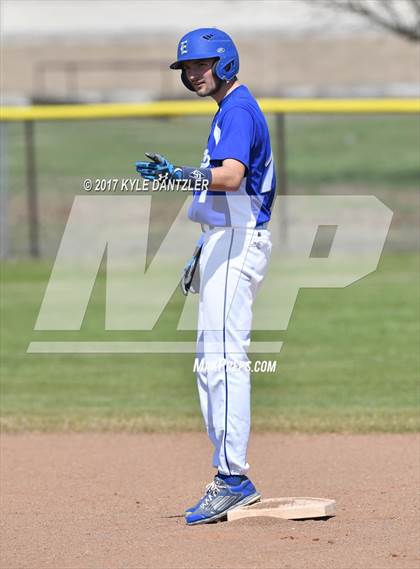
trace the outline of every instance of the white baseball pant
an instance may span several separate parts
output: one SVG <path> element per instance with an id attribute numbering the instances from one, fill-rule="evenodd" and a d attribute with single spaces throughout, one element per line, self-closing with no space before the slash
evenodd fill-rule
<path id="1" fill-rule="evenodd" d="M 250 398 L 251 392 L 249 363 L 247 353 L 249 347 L 252 322 L 252 307 L 258 289 L 265 275 L 271 251 L 270 231 L 263 229 L 216 227 L 205 232 L 203 248 L 200 259 L 200 288 L 197 345 L 197 359 L 200 365 L 196 375 L 201 408 L 209 437 L 214 446 L 213 465 L 222 473 L 228 475 L 243 475 L 250 468 L 246 458 L 250 427 Z"/>

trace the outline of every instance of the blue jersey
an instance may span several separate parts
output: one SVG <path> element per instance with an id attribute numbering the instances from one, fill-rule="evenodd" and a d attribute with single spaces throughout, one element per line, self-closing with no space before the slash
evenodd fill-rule
<path id="1" fill-rule="evenodd" d="M 192 221 L 216 226 L 257 227 L 269 221 L 276 187 L 275 170 L 268 128 L 265 118 L 255 99 L 246 86 L 241 85 L 228 94 L 219 104 L 219 109 L 213 120 L 207 146 L 201 167 L 220 167 L 224 159 L 234 159 L 243 163 L 246 169 L 244 178 L 238 190 L 233 192 L 213 191 L 195 191 L 188 215 Z"/>

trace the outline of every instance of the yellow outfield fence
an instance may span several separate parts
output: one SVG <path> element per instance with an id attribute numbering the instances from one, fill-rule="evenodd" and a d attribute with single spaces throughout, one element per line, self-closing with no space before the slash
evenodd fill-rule
<path id="1" fill-rule="evenodd" d="M 183 100 L 179 101 L 160 101 L 140 103 L 120 103 L 25 106 L 20 107 L 12 106 L 0 107 L 0 121 L 70 120 L 81 119 L 97 119 L 135 117 L 153 117 L 199 115 L 206 115 L 213 114 L 217 108 L 216 103 L 211 101 Z M 273 114 L 306 113 L 420 113 L 420 99 L 293 99 L 261 98 L 258 102 L 264 112 Z"/>

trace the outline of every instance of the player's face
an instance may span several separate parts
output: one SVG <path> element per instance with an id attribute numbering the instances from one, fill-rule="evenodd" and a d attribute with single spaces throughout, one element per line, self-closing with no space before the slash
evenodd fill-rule
<path id="1" fill-rule="evenodd" d="M 187 61 L 183 64 L 187 78 L 193 86 L 198 96 L 203 97 L 211 95 L 217 91 L 220 86 L 220 82 L 213 74 L 212 69 L 215 59 L 206 59 L 204 60 L 195 60 Z"/>

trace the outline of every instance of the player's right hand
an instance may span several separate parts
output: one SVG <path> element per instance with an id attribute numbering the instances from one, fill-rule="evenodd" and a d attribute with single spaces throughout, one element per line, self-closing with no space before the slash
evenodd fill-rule
<path id="1" fill-rule="evenodd" d="M 148 180 L 155 180 L 176 179 L 181 177 L 177 175 L 178 170 L 182 174 L 181 170 L 177 168 L 164 157 L 159 154 L 146 152 L 145 155 L 152 160 L 151 162 L 141 161 L 136 162 L 136 171 L 141 174 L 142 177 Z"/>

